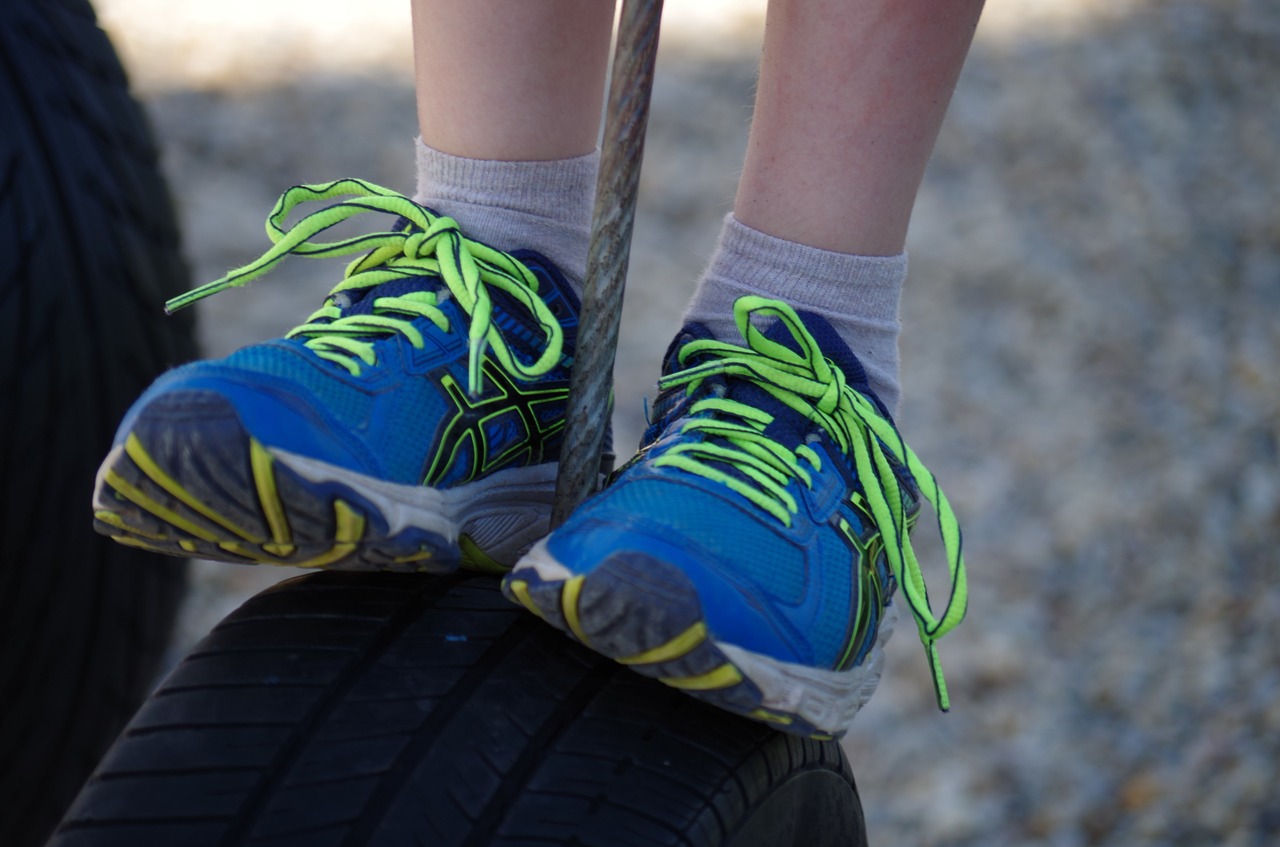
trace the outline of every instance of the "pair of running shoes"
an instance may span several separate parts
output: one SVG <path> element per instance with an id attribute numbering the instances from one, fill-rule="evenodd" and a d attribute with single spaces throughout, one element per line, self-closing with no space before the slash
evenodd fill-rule
<path id="1" fill-rule="evenodd" d="M 96 529 L 122 543 L 183 557 L 316 568 L 443 573 L 461 568 L 501 571 L 504 594 L 595 651 L 721 708 L 804 736 L 840 737 L 875 688 L 898 604 L 907 603 L 933 670 L 940 708 L 949 706 L 935 643 L 963 618 L 967 593 L 959 527 L 936 482 L 903 441 L 852 352 L 823 320 L 764 297 L 744 297 L 734 305 L 740 340 L 716 339 L 701 325 L 686 325 L 670 345 L 641 448 L 568 521 L 548 535 L 580 303 L 560 271 L 534 251 L 505 253 L 465 236 L 454 222 L 394 192 L 358 180 L 292 187 L 266 222 L 274 246 L 257 261 L 169 303 L 172 310 L 262 275 L 287 256 L 357 256 L 319 310 L 284 337 L 172 370 L 158 379 L 129 410 L 98 476 L 94 499 Z M 935 617 L 908 536 L 926 500 L 937 516 L 952 579 L 945 610 Z M 388 229 L 344 237 L 330 235 L 331 227 L 365 213 L 385 213 Z M 293 208 L 312 200 L 328 204 L 287 226 Z"/>

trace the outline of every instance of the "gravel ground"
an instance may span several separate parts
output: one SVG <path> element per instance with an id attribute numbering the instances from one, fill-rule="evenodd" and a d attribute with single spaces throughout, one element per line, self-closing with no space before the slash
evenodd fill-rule
<path id="1" fill-rule="evenodd" d="M 908 631 L 891 644 L 888 677 L 846 742 L 861 784 L 872 843 L 948 845 L 1273 845 L 1280 842 L 1280 577 L 1280 203 L 1280 7 L 1269 0 L 992 1 L 922 191 L 909 246 L 913 264 L 904 305 L 902 429 L 941 479 L 965 527 L 972 588 L 971 619 L 943 644 L 955 710 L 938 715 L 918 646 Z M 295 182 L 353 175 L 412 190 L 413 96 L 404 9 L 384 7 L 352 40 L 349 9 L 321 7 L 294 28 L 292 3 L 163 4 L 152 0 L 104 0 L 99 5 L 157 125 L 197 280 L 211 279 L 263 249 L 262 219 L 280 190 Z M 671 6 L 656 90 L 618 370 L 619 443 L 633 443 L 659 356 L 729 205 L 745 139 L 759 28 L 758 3 Z M 204 348 L 215 355 L 290 327 L 325 294 L 335 273 L 300 261 L 248 291 L 227 293 L 201 306 Z M 282 574 L 202 564 L 182 625 L 180 652 L 241 600 Z"/>

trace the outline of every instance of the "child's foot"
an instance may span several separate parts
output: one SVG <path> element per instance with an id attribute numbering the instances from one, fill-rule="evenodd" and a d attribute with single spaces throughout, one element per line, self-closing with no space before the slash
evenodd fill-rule
<path id="1" fill-rule="evenodd" d="M 97 530 L 125 543 L 180 556 L 307 567 L 445 571 L 465 560 L 476 566 L 508 565 L 547 531 L 579 308 L 576 296 L 556 268 L 535 253 L 506 254 L 464 237 L 455 224 L 392 192 L 357 180 L 290 188 L 267 222 L 275 247 L 254 263 L 173 302 L 176 307 L 256 277 L 288 254 L 327 256 L 361 253 L 321 308 L 285 337 L 241 350 L 224 359 L 190 364 L 164 375 L 132 406 L 98 475 L 94 504 Z M 389 213 L 390 229 L 323 242 L 316 240 L 333 225 L 366 211 Z M 284 219 L 302 201 L 342 199 L 333 204 L 284 229 Z"/>
<path id="2" fill-rule="evenodd" d="M 934 643 L 963 617 L 967 592 L 958 525 L 933 478 L 908 449 L 868 385 L 858 360 L 820 319 L 802 320 L 784 303 L 746 296 L 736 302 L 735 315 L 747 345 L 735 346 L 712 339 L 697 326 L 688 327 L 671 347 L 654 416 L 639 452 L 606 488 L 520 561 L 503 586 L 507 595 L 601 653 L 722 708 L 804 735 L 840 736 L 878 681 L 897 588 L 913 613 L 934 669 L 940 706 L 948 705 Z M 908 535 L 924 498 L 937 510 L 952 577 L 950 596 L 940 619 L 933 617 Z M 770 321 L 763 331 L 751 322 Z"/>

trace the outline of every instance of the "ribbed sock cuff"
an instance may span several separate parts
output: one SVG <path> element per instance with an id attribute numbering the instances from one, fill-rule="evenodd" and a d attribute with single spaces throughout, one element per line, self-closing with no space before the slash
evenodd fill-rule
<path id="1" fill-rule="evenodd" d="M 589 243 L 591 219 L 599 162 L 599 152 L 555 161 L 504 161 L 471 159 L 448 154 L 426 146 L 419 137 L 416 141 L 417 179 L 416 201 L 456 220 L 467 235 L 502 250 L 531 249 L 540 252 L 558 266 L 580 293 Z"/>
<path id="2" fill-rule="evenodd" d="M 828 321 L 864 365 L 872 388 L 891 411 L 895 411 L 900 397 L 898 339 L 901 324 L 899 316 L 900 297 L 907 270 L 907 254 L 884 257 L 838 253 L 787 241 L 747 227 L 729 214 L 725 220 L 717 246 L 686 311 L 684 320 L 704 323 L 720 338 L 731 342 L 739 337 L 733 317 L 733 303 L 740 297 L 752 294 L 783 300 L 798 310 L 819 314 Z"/>

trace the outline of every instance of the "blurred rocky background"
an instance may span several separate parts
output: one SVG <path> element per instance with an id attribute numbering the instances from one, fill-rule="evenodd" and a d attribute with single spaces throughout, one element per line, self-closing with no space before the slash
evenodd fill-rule
<path id="1" fill-rule="evenodd" d="M 955 709 L 938 715 L 920 650 L 908 622 L 891 645 L 887 679 L 847 740 L 875 845 L 1218 845 L 1268 847 L 1280 843 L 1280 134 L 1280 4 L 1269 0 L 991 0 L 920 197 L 909 246 L 912 267 L 904 304 L 902 429 L 945 486 L 965 528 L 972 589 L 970 620 L 942 645 Z M 226 0 L 192 5 L 153 0 L 98 0 L 97 6 L 157 127 L 197 282 L 257 257 L 266 244 L 261 224 L 279 192 L 293 183 L 355 175 L 411 193 L 415 126 L 407 4 Z M 619 444 L 634 444 L 660 355 L 730 203 L 745 141 L 762 17 L 758 1 L 671 0 L 667 10 L 617 373 Z M 340 269 L 297 259 L 275 275 L 201 305 L 201 342 L 211 356 L 279 333 L 300 321 L 326 294 Z M 175 658 L 247 596 L 289 573 L 201 564 L 175 649 Z"/>

